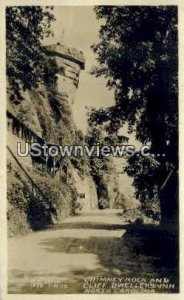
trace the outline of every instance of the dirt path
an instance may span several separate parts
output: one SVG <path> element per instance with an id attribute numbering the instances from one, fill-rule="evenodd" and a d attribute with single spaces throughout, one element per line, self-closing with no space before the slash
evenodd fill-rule
<path id="1" fill-rule="evenodd" d="M 101 282 L 96 286 L 88 281 L 90 278 L 99 276 L 107 278 L 120 277 L 139 277 L 140 273 L 143 277 L 158 276 L 158 270 L 153 266 L 158 259 L 158 257 L 145 256 L 132 250 L 130 243 L 127 242 L 126 235 L 126 224 L 122 224 L 122 217 L 119 215 L 120 211 L 116 210 L 106 210 L 104 211 L 95 211 L 67 219 L 62 224 L 53 226 L 55 228 L 32 233 L 22 237 L 9 239 L 9 259 L 8 263 L 9 279 L 9 293 L 82 293 L 86 292 L 95 293 L 103 293 L 104 286 Z M 108 293 L 108 288 L 106 285 L 106 290 Z M 112 292 L 120 292 L 115 290 Z"/>

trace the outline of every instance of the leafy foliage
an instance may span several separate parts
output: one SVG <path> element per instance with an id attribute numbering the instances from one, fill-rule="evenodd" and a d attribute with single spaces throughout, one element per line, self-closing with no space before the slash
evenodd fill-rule
<path id="1" fill-rule="evenodd" d="M 142 6 L 137 7 L 119 6 L 97 6 L 95 10 L 97 18 L 103 21 L 99 33 L 100 42 L 92 47 L 97 56 L 97 60 L 100 66 L 93 69 L 92 72 L 96 77 L 103 76 L 107 79 L 107 87 L 114 90 L 115 101 L 115 105 L 107 109 L 93 110 L 89 118 L 89 124 L 102 124 L 105 122 L 107 131 L 111 133 L 115 132 L 127 122 L 129 127 L 129 132 L 136 131 L 136 138 L 143 143 L 150 143 L 152 153 L 165 154 L 165 158 L 159 157 L 152 159 L 139 158 L 134 157 L 130 159 L 129 165 L 126 170 L 128 174 L 134 177 L 134 184 L 136 188 L 138 197 L 143 201 L 159 190 L 170 170 L 174 169 L 174 176 L 177 177 L 178 155 L 177 157 L 178 145 L 178 67 L 177 43 L 178 39 L 177 26 L 177 8 L 172 6 L 155 6 L 150 7 Z M 167 199 L 161 199 L 161 201 L 167 201 Z M 171 202 L 177 199 L 170 199 Z"/>
<path id="2" fill-rule="evenodd" d="M 43 80 L 43 70 L 44 52 L 42 48 L 42 40 L 51 34 L 51 22 L 55 19 L 51 11 L 52 7 L 28 6 L 9 6 L 6 10 L 6 30 L 7 52 L 7 75 L 14 94 L 20 98 L 20 89 L 30 89 L 33 87 L 37 87 L 39 83 Z"/>
<path id="3" fill-rule="evenodd" d="M 93 178 L 97 188 L 97 194 L 99 201 L 99 208 L 105 208 L 109 206 L 109 197 L 108 192 L 107 183 L 104 176 L 105 172 L 111 172 L 113 169 L 112 162 L 110 158 L 106 157 L 102 157 L 101 155 L 97 156 L 96 153 L 92 153 L 94 154 L 89 158 L 90 170 L 91 175 Z M 89 129 L 89 130 L 86 137 L 86 141 L 89 147 L 90 148 L 96 145 L 102 146 L 104 143 L 104 137 L 102 128 L 98 126 L 94 126 Z"/>

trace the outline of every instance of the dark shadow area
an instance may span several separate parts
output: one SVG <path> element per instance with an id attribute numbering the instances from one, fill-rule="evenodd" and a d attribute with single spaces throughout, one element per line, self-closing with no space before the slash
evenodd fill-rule
<path id="1" fill-rule="evenodd" d="M 29 206 L 27 212 L 27 220 L 32 230 L 37 231 L 45 229 L 48 229 L 49 226 L 53 226 L 52 215 L 51 211 L 47 208 L 45 207 L 44 203 L 41 202 L 36 199 L 32 198 L 31 203 L 30 201 Z"/>
<path id="2" fill-rule="evenodd" d="M 104 223 L 88 222 L 82 222 L 80 223 L 67 223 L 55 224 L 55 225 L 50 227 L 49 229 L 52 230 L 72 229 L 92 229 L 107 230 L 111 230 L 126 229 L 126 230 L 132 227 L 132 225 L 126 224 L 108 224 Z"/>
<path id="3" fill-rule="evenodd" d="M 167 226 L 163 226 L 148 224 L 126 223 L 122 221 L 123 224 L 109 224 L 101 222 L 72 222 L 74 223 L 63 222 L 59 224 L 49 225 L 48 224 L 47 229 L 52 230 L 73 229 L 89 229 L 110 230 L 126 230 L 127 232 L 128 233 L 136 235 L 147 236 L 151 238 L 156 236 L 160 236 L 165 237 L 165 236 L 173 238 L 178 239 L 178 229 L 177 231 L 174 225 L 166 227 Z"/>

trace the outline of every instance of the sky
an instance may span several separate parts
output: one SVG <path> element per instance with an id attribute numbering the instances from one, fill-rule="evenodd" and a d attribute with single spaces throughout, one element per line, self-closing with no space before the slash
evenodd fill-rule
<path id="1" fill-rule="evenodd" d="M 92 6 L 56 6 L 53 10 L 56 20 L 53 24 L 52 28 L 54 32 L 54 37 L 50 37 L 46 42 L 47 44 L 51 44 L 59 42 L 69 47 L 73 47 L 83 52 L 86 60 L 85 70 L 81 70 L 79 85 L 76 96 L 75 102 L 72 109 L 73 111 L 74 120 L 78 128 L 83 130 L 84 134 L 87 131 L 87 107 L 95 107 L 95 108 L 112 106 L 114 102 L 113 91 L 109 91 L 107 88 L 105 79 L 101 77 L 97 78 L 89 73 L 93 66 L 97 65 L 95 54 L 91 48 L 91 45 L 98 42 L 98 33 L 100 28 L 100 24 L 96 17 Z M 127 135 L 126 127 L 120 130 L 120 133 L 129 136 L 130 140 L 135 141 L 134 137 Z"/>

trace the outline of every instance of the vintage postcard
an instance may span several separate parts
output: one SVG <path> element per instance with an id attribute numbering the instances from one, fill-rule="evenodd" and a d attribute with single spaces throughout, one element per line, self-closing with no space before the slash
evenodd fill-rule
<path id="1" fill-rule="evenodd" d="M 46 299 L 121 299 L 161 299 L 163 294 L 170 299 L 182 299 L 182 226 L 183 222 L 182 187 L 182 152 L 179 148 L 182 142 L 183 107 L 182 102 L 184 84 L 182 54 L 184 50 L 184 2 L 176 1 L 87 1 L 19 1 L 3 1 L 0 12 L 2 18 L 1 39 L 1 136 L 2 140 L 1 169 L 1 261 L 1 299 Z"/>

